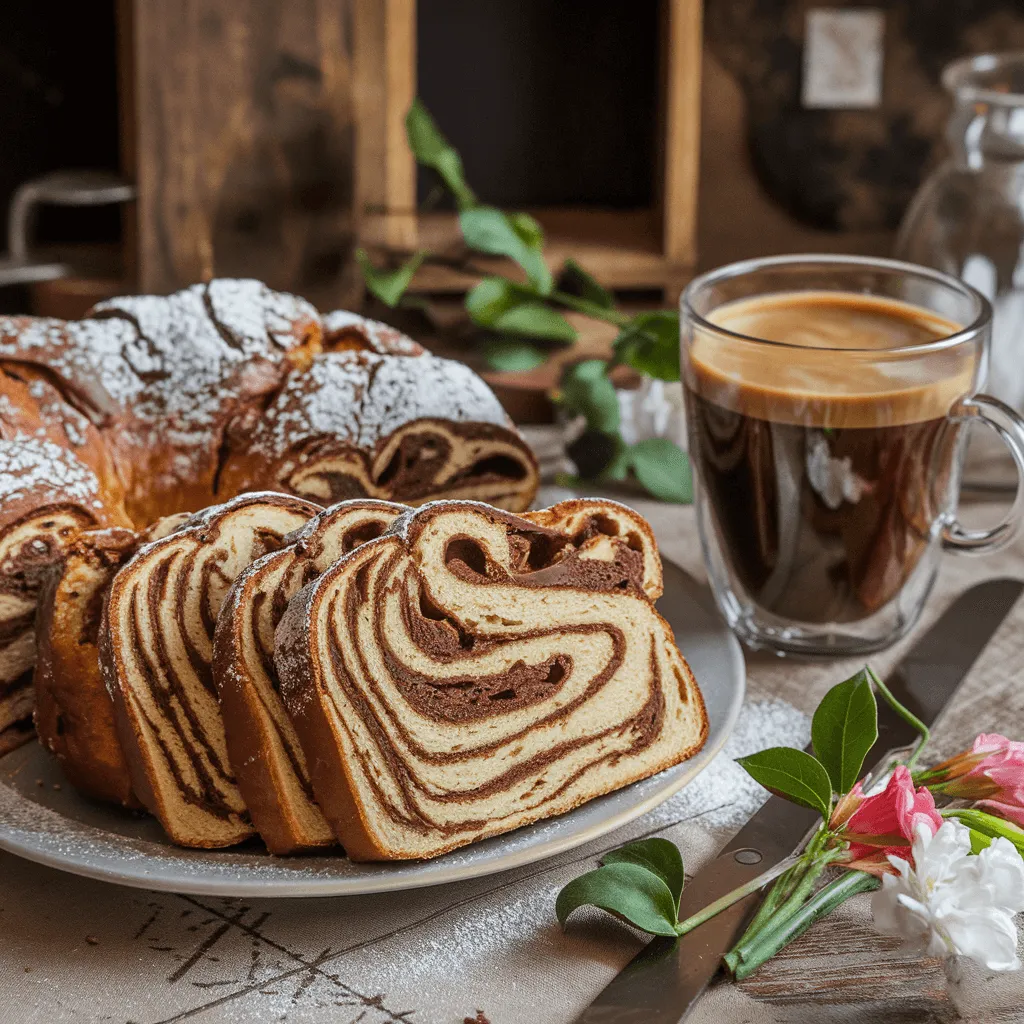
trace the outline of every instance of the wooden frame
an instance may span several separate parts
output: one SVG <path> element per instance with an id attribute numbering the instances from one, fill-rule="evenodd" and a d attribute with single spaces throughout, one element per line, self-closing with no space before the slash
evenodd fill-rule
<path id="1" fill-rule="evenodd" d="M 213 275 L 259 277 L 277 289 L 299 292 L 325 309 L 355 303 L 363 290 L 354 266 L 353 89 L 348 0 L 193 0 L 188 4 L 119 0 L 119 29 L 122 41 L 123 152 L 126 169 L 140 189 L 134 225 L 126 233 L 126 245 L 137 266 L 137 286 L 144 292 L 164 293 Z"/>
<path id="2" fill-rule="evenodd" d="M 666 299 L 674 301 L 696 263 L 697 193 L 699 166 L 702 0 L 661 0 L 662 79 L 656 206 L 645 210 L 614 211 L 580 208 L 547 208 L 531 211 L 544 227 L 548 238 L 547 255 L 554 268 L 571 254 L 608 287 L 618 289 L 662 289 Z M 458 228 L 451 214 L 419 214 L 416 209 L 416 166 L 405 140 L 404 116 L 416 94 L 416 0 L 353 0 L 353 71 L 355 86 L 355 192 L 358 233 L 364 245 L 405 252 L 422 247 L 438 252 L 458 244 Z M 413 287 L 430 292 L 463 291 L 476 279 L 452 269 L 430 265 L 417 274 Z M 498 267 L 501 260 L 481 259 L 476 263 Z"/>

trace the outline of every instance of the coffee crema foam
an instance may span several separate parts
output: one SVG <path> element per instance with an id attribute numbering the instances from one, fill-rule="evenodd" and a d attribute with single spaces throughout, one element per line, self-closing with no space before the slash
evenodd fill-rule
<path id="1" fill-rule="evenodd" d="M 827 428 L 873 427 L 915 423 L 945 417 L 958 400 L 971 392 L 977 369 L 978 347 L 967 342 L 937 352 L 928 344 L 957 333 L 963 327 L 926 309 L 894 299 L 836 291 L 781 292 L 725 304 L 706 317 L 710 322 L 744 338 L 723 337 L 696 325 L 685 364 L 684 379 L 690 390 L 723 408 L 768 421 Z"/>

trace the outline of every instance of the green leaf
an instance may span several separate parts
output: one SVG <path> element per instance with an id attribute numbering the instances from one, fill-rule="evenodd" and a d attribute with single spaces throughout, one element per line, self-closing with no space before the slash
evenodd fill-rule
<path id="1" fill-rule="evenodd" d="M 358 249 L 355 255 L 368 290 L 392 309 L 398 304 L 411 282 L 415 274 L 428 254 L 425 250 L 419 251 L 401 267 L 393 271 L 382 271 L 374 267 L 364 249 Z"/>
<path id="2" fill-rule="evenodd" d="M 664 880 L 646 868 L 634 863 L 613 863 L 582 875 L 569 883 L 561 890 L 556 901 L 556 916 L 563 925 L 570 914 L 579 907 L 591 905 L 612 913 L 644 931 L 657 935 L 672 937 L 676 936 L 677 914 L 673 894 Z"/>
<path id="3" fill-rule="evenodd" d="M 559 401 L 575 414 L 584 416 L 589 428 L 611 434 L 617 433 L 620 419 L 618 398 L 614 386 L 606 374 L 607 362 L 595 359 L 580 362 L 569 367 L 564 373 L 560 387 Z"/>
<path id="4" fill-rule="evenodd" d="M 627 323 L 614 343 L 615 354 L 618 361 L 654 378 L 672 382 L 680 380 L 680 343 L 678 314 L 672 311 L 663 310 L 638 314 Z"/>
<path id="5" fill-rule="evenodd" d="M 951 808 L 940 811 L 943 817 L 954 817 L 970 828 L 972 832 L 988 838 L 990 843 L 993 838 L 1000 837 L 1008 839 L 1024 857 L 1024 829 L 1004 819 L 981 810 L 964 808 Z"/>
<path id="6" fill-rule="evenodd" d="M 788 747 L 774 747 L 736 760 L 757 782 L 775 794 L 820 812 L 826 821 L 829 816 L 831 807 L 832 785 L 827 771 L 817 759 L 804 751 Z"/>
<path id="7" fill-rule="evenodd" d="M 410 148 L 418 163 L 433 168 L 439 175 L 453 195 L 460 210 L 465 210 L 477 205 L 476 196 L 465 181 L 461 157 L 440 131 L 432 116 L 420 99 L 416 97 L 406 116 L 406 133 Z"/>
<path id="8" fill-rule="evenodd" d="M 468 294 L 465 301 L 465 306 L 472 320 L 481 326 L 489 327 L 493 325 L 499 316 L 520 301 L 520 294 L 512 283 L 505 278 L 493 276 L 482 279 Z"/>
<path id="9" fill-rule="evenodd" d="M 616 305 L 613 295 L 599 284 L 597 280 L 579 264 L 571 258 L 564 262 L 559 281 L 560 288 L 568 293 L 576 296 L 601 309 L 612 309 Z"/>
<path id="10" fill-rule="evenodd" d="M 635 443 L 629 450 L 629 462 L 640 484 L 651 494 L 660 500 L 685 504 L 693 501 L 692 469 L 688 455 L 668 438 L 653 438 Z"/>
<path id="11" fill-rule="evenodd" d="M 539 248 L 527 244 L 515 228 L 507 215 L 494 207 L 475 207 L 461 211 L 460 225 L 466 244 L 471 248 L 488 254 L 507 256 L 522 267 L 534 288 L 542 295 L 550 294 L 552 286 L 552 277 Z"/>
<path id="12" fill-rule="evenodd" d="M 815 755 L 828 772 L 834 793 L 845 794 L 859 779 L 865 756 L 878 738 L 877 707 L 868 674 L 863 670 L 830 689 L 816 709 L 812 723 L 812 739 Z"/>
<path id="13" fill-rule="evenodd" d="M 575 342 L 577 331 L 560 312 L 530 297 L 530 292 L 501 277 L 488 277 L 477 284 L 466 297 L 466 307 L 472 320 L 479 325 L 507 333 L 566 343 Z"/>
<path id="14" fill-rule="evenodd" d="M 543 247 L 544 241 L 543 229 L 536 219 L 524 212 L 507 214 L 508 219 L 513 229 L 526 245 L 532 248 L 539 249 Z"/>
<path id="15" fill-rule="evenodd" d="M 500 313 L 493 322 L 494 329 L 513 334 L 567 343 L 575 342 L 577 335 L 576 331 L 561 313 L 538 302 L 525 302 Z"/>
<path id="16" fill-rule="evenodd" d="M 492 369 L 505 372 L 526 371 L 533 369 L 545 362 L 548 354 L 528 343 L 511 339 L 496 339 L 484 345 L 483 354 L 486 364 Z"/>
<path id="17" fill-rule="evenodd" d="M 631 843 L 604 856 L 602 863 L 606 865 L 613 863 L 635 863 L 654 873 L 664 881 L 673 895 L 677 907 L 684 884 L 684 868 L 681 853 L 675 844 L 665 838 L 655 837 Z"/>

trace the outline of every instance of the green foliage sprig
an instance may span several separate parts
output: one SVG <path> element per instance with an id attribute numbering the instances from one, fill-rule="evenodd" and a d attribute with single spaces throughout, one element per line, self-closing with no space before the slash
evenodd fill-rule
<path id="1" fill-rule="evenodd" d="M 922 735 L 913 758 L 927 738 L 928 730 L 893 695 L 868 667 L 829 690 L 815 711 L 811 728 L 813 753 L 789 747 L 773 747 L 737 760 L 741 766 L 772 793 L 818 812 L 820 823 L 805 849 L 682 922 L 677 917 L 683 877 L 681 856 L 674 844 L 662 839 L 649 839 L 604 856 L 602 866 L 570 882 L 556 898 L 556 915 L 562 924 L 573 910 L 585 905 L 599 906 L 652 935 L 681 936 L 738 900 L 774 881 L 756 916 L 723 962 L 738 980 L 747 976 L 809 927 L 854 894 L 878 887 L 878 878 L 861 871 L 849 871 L 820 887 L 820 880 L 828 865 L 849 860 L 845 820 L 832 821 L 837 799 L 850 792 L 860 778 L 866 757 L 878 738 L 876 692 Z M 979 812 L 951 811 L 972 828 L 972 840 L 979 849 L 998 835 L 1009 835 L 1024 847 L 1024 831 Z M 860 843 L 873 838 L 882 846 L 901 837 L 856 837 Z"/>
<path id="2" fill-rule="evenodd" d="M 552 398 L 571 415 L 584 418 L 586 431 L 568 450 L 582 478 L 589 481 L 621 482 L 631 475 L 649 493 L 663 500 L 684 503 L 692 500 L 691 467 L 686 453 L 668 439 L 658 438 L 627 445 L 621 436 L 618 400 L 609 374 L 621 364 L 653 378 L 671 382 L 680 380 L 678 313 L 668 310 L 647 311 L 629 316 L 616 309 L 613 296 L 575 260 L 567 259 L 555 280 L 544 256 L 544 234 L 541 225 L 527 213 L 508 213 L 482 203 L 465 179 L 461 157 L 445 137 L 422 102 L 416 98 L 406 117 L 407 140 L 418 163 L 432 169 L 455 201 L 463 241 L 470 252 L 507 257 L 522 269 L 524 282 L 484 273 L 466 296 L 465 308 L 473 324 L 491 333 L 483 352 L 489 367 L 503 371 L 527 371 L 546 362 L 551 345 L 573 345 L 578 333 L 563 313 L 568 310 L 614 325 L 618 330 L 612 360 L 590 359 L 568 366 Z M 441 262 L 426 250 L 418 251 L 395 270 L 376 268 L 364 249 L 355 254 L 368 291 L 392 308 L 407 302 L 406 293 L 417 271 L 424 263 Z"/>

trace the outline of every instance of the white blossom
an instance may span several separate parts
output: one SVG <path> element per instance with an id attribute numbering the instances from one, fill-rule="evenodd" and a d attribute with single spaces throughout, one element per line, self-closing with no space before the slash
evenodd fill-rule
<path id="1" fill-rule="evenodd" d="M 881 889 L 874 894 L 872 908 L 876 927 L 884 933 L 902 936 L 910 944 L 934 956 L 963 955 L 980 962 L 993 971 L 1011 971 L 1022 967 L 1017 955 L 1017 931 L 1013 915 L 1024 909 L 1024 860 L 1010 841 L 999 837 L 977 855 L 971 855 L 970 830 L 958 821 L 948 820 L 933 835 L 924 824 L 917 827 L 913 844 L 913 864 L 893 855 L 888 858 L 897 873 L 883 876 Z"/>

